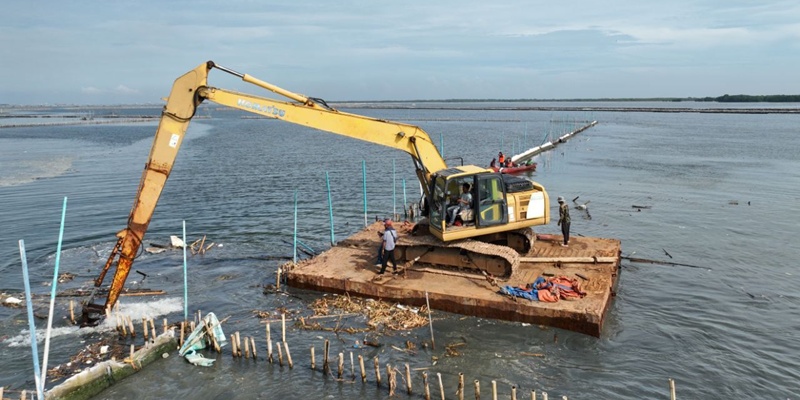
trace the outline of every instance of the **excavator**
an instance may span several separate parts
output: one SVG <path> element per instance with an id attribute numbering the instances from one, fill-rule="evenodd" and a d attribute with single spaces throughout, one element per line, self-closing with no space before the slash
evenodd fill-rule
<path id="1" fill-rule="evenodd" d="M 256 78 L 207 61 L 175 80 L 162 114 L 126 227 L 117 234 L 117 241 L 102 270 L 94 282 L 95 290 L 100 288 L 110 267 L 116 262 L 116 268 L 104 304 L 95 303 L 93 295 L 83 305 L 83 325 L 95 325 L 118 300 L 135 259 L 141 250 L 142 243 L 161 193 L 171 172 L 189 124 L 202 102 L 209 101 L 224 106 L 400 150 L 410 155 L 423 192 L 422 220 L 417 223 L 418 234 L 405 236 L 397 243 L 396 254 L 398 261 L 412 260 L 434 266 L 468 268 L 496 277 L 509 277 L 519 260 L 519 254 L 525 254 L 532 248 L 535 236 L 530 227 L 549 223 L 549 198 L 543 186 L 527 179 L 499 173 L 487 168 L 470 165 L 448 166 L 428 134 L 418 126 L 342 112 L 328 105 L 324 100 L 295 93 Z M 209 86 L 207 80 L 212 68 L 224 72 L 284 98 L 279 100 Z M 472 206 L 458 211 L 456 224 L 449 224 L 451 206 L 465 186 L 472 196 Z"/>

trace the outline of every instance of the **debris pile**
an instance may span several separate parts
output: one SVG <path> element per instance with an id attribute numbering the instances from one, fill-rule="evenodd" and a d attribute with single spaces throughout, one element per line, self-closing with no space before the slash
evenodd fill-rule
<path id="1" fill-rule="evenodd" d="M 396 331 L 414 329 L 428 324 L 427 316 L 428 310 L 423 307 L 418 309 L 371 299 L 352 298 L 347 295 L 342 296 L 324 297 L 315 301 L 309 306 L 314 312 L 315 316 L 307 319 L 312 319 L 316 317 L 354 314 L 366 316 L 366 327 L 360 329 L 351 327 L 347 328 L 331 328 L 324 327 L 319 323 L 307 323 L 304 318 L 299 319 L 304 329 L 334 330 L 340 330 L 352 333 L 383 329 Z"/>

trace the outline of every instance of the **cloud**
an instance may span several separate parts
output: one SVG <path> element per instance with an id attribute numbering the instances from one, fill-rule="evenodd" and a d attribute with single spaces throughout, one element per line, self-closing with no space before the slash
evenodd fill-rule
<path id="1" fill-rule="evenodd" d="M 122 94 L 139 94 L 139 90 L 133 89 L 121 84 L 120 84 L 113 90 L 117 93 Z"/>
<path id="2" fill-rule="evenodd" d="M 91 87 L 82 87 L 81 90 L 82 93 L 87 94 L 93 95 L 96 94 L 101 94 L 105 92 L 101 89 L 95 87 L 89 86 Z"/>

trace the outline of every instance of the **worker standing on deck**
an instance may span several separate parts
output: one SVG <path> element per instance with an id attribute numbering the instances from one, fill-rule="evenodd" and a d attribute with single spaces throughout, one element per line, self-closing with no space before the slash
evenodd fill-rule
<path id="1" fill-rule="evenodd" d="M 561 226 L 562 233 L 563 237 L 563 243 L 560 245 L 563 247 L 568 247 L 569 239 L 570 224 L 571 220 L 570 218 L 568 205 L 566 204 L 563 196 L 559 196 L 557 200 L 559 204 L 559 219 L 557 224 Z"/>
<path id="2" fill-rule="evenodd" d="M 504 154 L 501 152 L 499 152 L 498 157 L 498 162 L 501 167 L 505 166 L 505 159 L 506 161 Z"/>
<path id="3" fill-rule="evenodd" d="M 384 221 L 385 230 L 383 235 L 382 244 L 383 254 L 381 271 L 377 274 L 381 275 L 384 274 L 389 261 L 393 262 L 392 263 L 394 273 L 398 273 L 394 252 L 397 239 L 398 239 L 397 234 L 392 225 L 392 220 L 387 218 Z"/>

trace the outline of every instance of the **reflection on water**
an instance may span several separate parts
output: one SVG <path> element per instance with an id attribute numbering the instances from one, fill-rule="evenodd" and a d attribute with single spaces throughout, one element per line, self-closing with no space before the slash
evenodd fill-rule
<path id="1" fill-rule="evenodd" d="M 228 320 L 223 328 L 256 338 L 262 360 L 254 363 L 219 355 L 212 369 L 195 368 L 176 356 L 158 362 L 102 394 L 100 398 L 126 399 L 159 397 L 238 398 L 388 398 L 385 388 L 339 381 L 308 369 L 309 348 L 315 345 L 319 364 L 323 339 L 331 339 L 331 354 L 350 352 L 399 367 L 426 368 L 433 381 L 441 373 L 448 396 L 455 392 L 459 372 L 469 381 L 479 379 L 486 394 L 494 378 L 506 398 L 513 383 L 523 394 L 535 389 L 572 398 L 667 398 L 669 377 L 676 379 L 679 396 L 708 399 L 739 397 L 788 398 L 800 380 L 796 334 L 800 325 L 793 239 L 800 196 L 799 157 L 794 144 L 798 115 L 756 115 L 628 113 L 574 113 L 519 111 L 401 110 L 354 110 L 363 114 L 422 125 L 447 156 L 463 156 L 466 163 L 486 165 L 499 150 L 512 154 L 571 128 L 569 121 L 596 119 L 601 123 L 537 160 L 540 166 L 533 176 L 552 195 L 591 201 L 591 217 L 574 211 L 573 234 L 621 238 L 624 254 L 696 265 L 705 269 L 624 263 L 617 296 L 609 311 L 603 336 L 599 339 L 545 327 L 435 313 L 436 350 L 420 346 L 431 336 L 427 327 L 380 337 L 381 347 L 353 348 L 363 334 L 304 331 L 290 323 L 287 333 L 295 365 L 293 370 L 264 362 L 264 324 L 254 317 L 253 310 L 309 313 L 308 304 L 323 294 L 288 288 L 287 293 L 263 293 L 281 259 L 290 258 L 295 190 L 298 194 L 298 225 L 300 240 L 317 250 L 330 246 L 325 171 L 330 177 L 337 241 L 363 227 L 361 161 L 367 162 L 368 219 L 386 216 L 420 195 L 409 157 L 397 151 L 275 121 L 243 119 L 233 112 L 220 112 L 190 128 L 144 242 L 166 243 L 186 220 L 188 241 L 204 236 L 221 246 L 189 259 L 189 311 L 211 311 Z M 46 314 L 62 198 L 70 197 L 60 270 L 78 275 L 61 289 L 89 287 L 113 245 L 115 232 L 124 226 L 150 146 L 155 124 L 117 126 L 51 127 L 0 130 L 0 291 L 22 292 L 17 239 L 26 241 L 37 314 Z M 122 306 L 138 314 L 182 320 L 183 260 L 181 251 L 139 255 L 128 282 L 129 286 L 166 290 L 166 297 L 122 298 Z M 30 353 L 23 344 L 27 325 L 24 309 L 1 308 L 0 313 L 0 386 L 32 388 Z M 59 298 L 55 327 L 66 334 L 53 338 L 51 363 L 62 363 L 99 333 L 70 328 L 66 320 L 68 301 Z M 444 346 L 461 342 L 458 357 L 445 356 Z M 392 160 L 397 170 L 396 200 L 392 198 Z M 418 345 L 415 353 L 396 351 L 408 341 Z M 554 225 L 537 229 L 543 233 L 557 233 Z M 280 337 L 279 324 L 271 324 L 273 338 Z"/>

